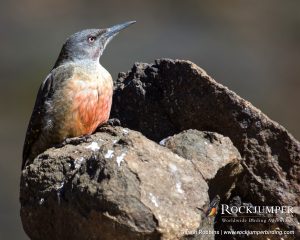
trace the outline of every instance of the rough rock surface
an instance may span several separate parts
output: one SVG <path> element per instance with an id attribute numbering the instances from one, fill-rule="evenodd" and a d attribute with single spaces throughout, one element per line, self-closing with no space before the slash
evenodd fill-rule
<path id="1" fill-rule="evenodd" d="M 232 143 L 230 139 L 219 134 L 210 132 L 202 132 L 195 130 L 188 130 L 163 140 L 160 143 L 170 149 L 176 154 L 192 161 L 193 163 L 201 173 L 204 179 L 208 182 L 210 199 L 213 199 L 217 195 L 219 195 L 222 201 L 227 200 L 230 196 L 231 192 L 235 187 L 238 177 L 241 172 L 242 168 L 240 164 L 241 157 L 239 153 Z"/>
<path id="2" fill-rule="evenodd" d="M 179 60 L 161 59 L 152 64 L 136 63 L 128 73 L 120 73 L 116 83 L 113 104 L 112 116 L 120 119 L 122 125 L 141 132 L 149 138 L 158 141 L 187 129 L 195 129 L 216 132 L 229 137 L 242 155 L 245 172 L 237 184 L 236 193 L 243 201 L 256 205 L 284 205 L 296 207 L 300 206 L 300 143 L 281 126 L 270 119 L 259 110 L 233 92 L 215 81 L 202 69 L 191 62 Z M 299 209 L 291 222 L 281 224 L 281 228 L 295 230 L 298 235 L 300 230 L 299 219 Z"/>
<path id="3" fill-rule="evenodd" d="M 194 234 L 199 228 L 213 230 L 213 221 L 205 216 L 204 209 L 209 204 L 208 187 L 201 174 L 192 162 L 180 157 L 169 150 L 144 137 L 140 133 L 119 127 L 104 127 L 101 131 L 91 136 L 88 142 L 72 141 L 68 144 L 60 147 L 52 148 L 40 155 L 22 172 L 21 187 L 21 215 L 24 228 L 31 239 L 154 239 L 213 239 L 213 235 L 204 235 Z"/>
<path id="4" fill-rule="evenodd" d="M 139 133 L 122 127 L 104 127 L 86 142 L 72 138 L 68 144 L 52 148 L 41 154 L 22 172 L 20 197 L 22 222 L 25 230 L 31 239 L 203 239 L 214 239 L 213 234 L 199 234 L 198 230 L 236 230 L 294 230 L 296 234 L 287 236 L 247 236 L 241 235 L 229 236 L 215 235 L 216 239 L 299 239 L 300 199 L 300 144 L 282 126 L 271 120 L 248 102 L 215 81 L 203 70 L 189 61 L 163 59 L 151 64 L 138 63 L 127 73 L 121 73 L 116 81 L 112 112 L 112 117 L 118 118 L 123 126 L 141 132 L 145 137 Z M 221 195 L 221 201 L 232 206 L 294 206 L 294 214 L 288 216 L 291 221 L 264 224 L 260 223 L 223 223 L 219 212 L 216 219 L 204 216 L 215 195 Z M 243 171 L 240 172 L 238 151 L 242 158 Z M 165 147 L 158 144 L 163 138 Z M 270 217 L 265 214 L 257 217 Z M 236 148 L 232 147 L 231 140 Z"/>

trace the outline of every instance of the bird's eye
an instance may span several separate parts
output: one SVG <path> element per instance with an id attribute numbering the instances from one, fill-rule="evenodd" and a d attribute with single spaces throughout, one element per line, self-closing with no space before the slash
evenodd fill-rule
<path id="1" fill-rule="evenodd" d="M 96 39 L 97 38 L 93 36 L 89 36 L 88 38 L 88 42 L 91 43 L 93 43 Z"/>

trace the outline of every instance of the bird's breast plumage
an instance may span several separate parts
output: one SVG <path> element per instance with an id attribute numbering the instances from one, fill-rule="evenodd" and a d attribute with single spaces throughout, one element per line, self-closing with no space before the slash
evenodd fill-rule
<path id="1" fill-rule="evenodd" d="M 61 96 L 56 96 L 57 99 L 61 99 L 63 101 L 56 101 L 52 109 L 65 109 L 64 116 L 56 116 L 56 118 L 64 119 L 60 122 L 59 131 L 60 138 L 79 136 L 93 133 L 98 126 L 104 123 L 108 120 L 112 103 L 113 85 L 111 75 L 100 65 L 92 69 L 84 67 L 75 67 L 72 76 L 62 84 L 61 90 L 56 93 Z M 61 115 L 60 110 L 53 113 L 59 115 Z"/>

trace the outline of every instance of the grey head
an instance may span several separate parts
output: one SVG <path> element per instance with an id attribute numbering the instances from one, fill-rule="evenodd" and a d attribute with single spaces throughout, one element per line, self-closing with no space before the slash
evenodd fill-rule
<path id="1" fill-rule="evenodd" d="M 62 48 L 58 58 L 53 68 L 55 68 L 67 62 L 71 61 L 84 60 L 99 61 L 100 58 L 105 48 L 110 41 L 123 29 L 136 22 L 137 21 L 131 21 L 113 26 L 109 28 L 103 29 L 87 29 L 77 32 L 69 37 L 64 44 Z"/>

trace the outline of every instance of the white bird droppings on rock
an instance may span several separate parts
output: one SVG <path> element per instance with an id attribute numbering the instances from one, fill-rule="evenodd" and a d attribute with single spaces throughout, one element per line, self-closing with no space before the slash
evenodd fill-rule
<path id="1" fill-rule="evenodd" d="M 166 141 L 171 137 L 169 135 L 169 137 L 163 139 L 158 143 L 162 146 L 165 146 Z"/>
<path id="2" fill-rule="evenodd" d="M 156 207 L 160 206 L 158 204 L 157 198 L 151 193 L 149 193 L 150 199 L 151 201 L 155 206 Z"/>
<path id="3" fill-rule="evenodd" d="M 82 157 L 81 157 L 77 159 L 76 158 L 74 162 L 75 166 L 76 169 L 80 168 L 80 167 L 82 163 L 85 159 Z"/>
<path id="4" fill-rule="evenodd" d="M 112 150 L 108 150 L 104 157 L 107 158 L 112 158 L 114 154 L 113 155 L 114 151 Z"/>
<path id="5" fill-rule="evenodd" d="M 44 202 L 44 198 L 41 198 L 39 201 L 39 205 L 42 205 Z"/>
<path id="6" fill-rule="evenodd" d="M 124 159 L 124 156 L 125 158 L 126 153 L 122 153 L 121 155 L 116 158 L 116 161 L 118 165 L 119 168 L 120 166 L 122 161 L 123 163 Z"/>
<path id="7" fill-rule="evenodd" d="M 126 129 L 122 129 L 123 132 L 126 136 L 129 132 L 130 131 Z"/>
<path id="8" fill-rule="evenodd" d="M 169 166 L 171 172 L 173 173 L 177 172 L 178 168 L 177 170 L 177 166 L 172 163 L 170 163 Z"/>
<path id="9" fill-rule="evenodd" d="M 61 182 L 59 186 L 58 184 L 56 187 L 56 190 L 59 190 L 63 188 L 64 184 L 64 182 Z"/>
<path id="10" fill-rule="evenodd" d="M 93 151 L 96 151 L 100 149 L 100 148 L 97 142 L 93 142 L 88 146 L 85 148 L 90 149 Z"/>
<path id="11" fill-rule="evenodd" d="M 177 182 L 176 184 L 176 188 L 177 192 L 183 194 L 184 192 L 182 188 L 182 186 L 181 182 Z"/>

